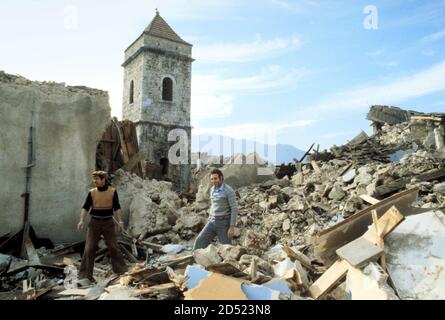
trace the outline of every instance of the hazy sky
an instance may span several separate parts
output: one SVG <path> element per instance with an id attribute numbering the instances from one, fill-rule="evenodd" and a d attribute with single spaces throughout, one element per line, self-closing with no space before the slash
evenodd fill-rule
<path id="1" fill-rule="evenodd" d="M 9 73 L 22 75 L 33 80 L 65 82 L 70 85 L 85 85 L 109 91 L 113 115 L 121 117 L 123 52 L 142 32 L 154 16 L 156 6 L 161 15 L 182 38 L 193 44 L 192 111 L 192 122 L 194 133 L 215 132 L 239 138 L 256 128 L 276 129 L 277 141 L 305 149 L 314 141 L 324 148 L 343 143 L 354 136 L 362 129 L 369 132 L 369 122 L 364 118 L 370 104 L 389 104 L 418 111 L 445 112 L 445 1 L 388 0 L 384 1 L 248 0 L 132 0 L 126 1 L 0 0 L 0 69 Z"/>

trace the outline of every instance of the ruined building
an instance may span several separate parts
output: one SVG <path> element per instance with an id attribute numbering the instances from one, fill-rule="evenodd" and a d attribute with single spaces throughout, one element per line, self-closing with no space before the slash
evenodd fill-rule
<path id="1" fill-rule="evenodd" d="M 190 165 L 191 136 L 190 115 L 191 91 L 191 67 L 193 60 L 191 55 L 192 45 L 186 42 L 179 37 L 160 15 L 157 11 L 155 17 L 144 31 L 125 51 L 124 72 L 123 120 L 130 120 L 135 123 L 140 150 L 146 160 L 145 172 L 147 177 L 172 181 L 175 190 L 188 190 L 191 176 Z M 187 157 L 188 161 L 184 164 L 173 164 L 169 162 L 169 148 L 176 143 L 176 139 L 169 139 L 169 133 L 176 129 L 186 133 L 187 141 L 183 142 L 187 147 Z"/>

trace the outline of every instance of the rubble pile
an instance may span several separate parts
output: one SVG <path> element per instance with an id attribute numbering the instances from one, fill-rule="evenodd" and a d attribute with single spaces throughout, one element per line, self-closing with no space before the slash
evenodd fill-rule
<path id="1" fill-rule="evenodd" d="M 369 206 L 368 202 L 361 197 L 364 195 L 379 199 L 401 190 L 418 187 L 420 191 L 419 197 L 414 206 L 426 208 L 440 208 L 445 206 L 444 187 L 436 181 L 445 177 L 443 157 L 439 154 L 420 149 L 416 151 L 407 152 L 396 162 L 383 163 L 378 160 L 368 160 L 366 164 L 361 164 L 354 159 L 348 160 L 335 158 L 328 161 L 315 161 L 302 165 L 302 171 L 294 175 L 290 181 L 287 177 L 245 187 L 238 188 L 239 197 L 238 204 L 240 211 L 238 226 L 240 230 L 251 230 L 264 237 L 266 246 L 273 245 L 278 242 L 293 245 L 307 244 L 311 237 L 324 228 L 349 216 Z M 248 233 L 242 235 L 235 233 L 237 243 L 242 244 Z M 192 207 L 192 212 L 201 212 L 209 207 L 207 202 L 207 206 Z M 383 133 L 379 139 L 389 140 Z M 386 131 L 390 136 L 393 131 Z M 424 175 L 432 173 L 430 177 Z M 367 139 L 361 143 L 366 143 Z"/>
<path id="2" fill-rule="evenodd" d="M 80 264 L 81 243 L 66 245 L 49 250 L 42 248 L 37 251 L 42 265 L 31 265 L 27 260 L 18 260 L 10 255 L 0 255 L 1 290 L 8 298 L 33 299 L 43 297 L 54 299 L 112 300 L 117 299 L 253 299 L 257 300 L 346 299 L 440 299 L 445 297 L 438 283 L 444 280 L 441 271 L 445 265 L 442 248 L 445 226 L 445 217 L 442 211 L 445 206 L 445 157 L 440 145 L 440 125 L 431 127 L 435 139 L 434 146 L 425 142 L 431 134 L 416 135 L 411 128 L 418 114 L 407 114 L 395 109 L 390 112 L 392 124 L 382 123 L 379 132 L 370 137 L 362 132 L 344 146 L 333 146 L 330 151 L 312 153 L 308 162 L 295 164 L 296 173 L 279 179 L 270 175 L 256 178 L 258 168 L 266 168 L 260 159 L 252 164 L 234 164 L 235 160 L 221 167 L 227 183 L 236 189 L 239 214 L 232 245 L 222 245 L 215 241 L 205 249 L 192 250 L 193 241 L 206 223 L 210 204 L 209 194 L 210 184 L 208 175 L 213 166 L 203 166 L 196 175 L 196 202 L 177 195 L 169 182 L 143 179 L 124 170 L 116 170 L 111 184 L 118 189 L 122 210 L 128 214 L 127 229 L 119 238 L 119 245 L 131 269 L 124 275 L 113 275 L 104 243 L 99 243 L 94 276 L 99 281 L 88 288 L 79 288 L 74 274 Z M 386 117 L 384 108 L 373 118 Z"/>

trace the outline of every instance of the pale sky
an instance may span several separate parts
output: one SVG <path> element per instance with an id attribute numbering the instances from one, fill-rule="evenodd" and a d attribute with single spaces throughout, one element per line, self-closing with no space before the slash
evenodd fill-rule
<path id="1" fill-rule="evenodd" d="M 63 0 L 23 1 L 1 0 L 0 5 L 0 69 L 13 74 L 19 74 L 32 80 L 64 82 L 70 85 L 84 85 L 109 91 L 112 114 L 121 118 L 123 52 L 142 32 L 154 16 L 155 8 L 159 8 L 160 14 L 183 39 L 193 44 L 192 105 L 193 134 L 206 133 L 219 133 L 237 138 L 245 138 L 245 133 L 257 128 L 274 128 L 277 133 L 277 142 L 293 145 L 304 150 L 313 142 L 319 143 L 322 148 L 344 143 L 362 130 L 369 132 L 369 122 L 365 118 L 369 106 L 373 104 L 395 105 L 404 108 L 427 112 L 445 112 L 445 1 L 395 0 L 388 1 L 268 0 L 217 0 L 109 1 Z"/>

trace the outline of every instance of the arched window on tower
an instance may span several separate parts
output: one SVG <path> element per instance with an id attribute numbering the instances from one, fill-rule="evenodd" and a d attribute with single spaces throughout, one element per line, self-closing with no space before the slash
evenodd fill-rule
<path id="1" fill-rule="evenodd" d="M 134 101 L 134 82 L 133 79 L 130 83 L 129 96 L 129 102 L 131 105 Z"/>
<path id="2" fill-rule="evenodd" d="M 162 85 L 162 100 L 167 101 L 172 101 L 173 99 L 173 82 L 171 78 L 167 77 L 166 76 L 163 80 Z"/>

